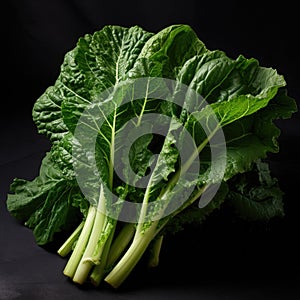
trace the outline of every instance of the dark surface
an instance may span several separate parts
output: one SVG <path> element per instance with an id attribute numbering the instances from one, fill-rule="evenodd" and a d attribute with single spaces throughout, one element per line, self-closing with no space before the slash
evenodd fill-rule
<path id="1" fill-rule="evenodd" d="M 62 273 L 66 260 L 59 257 L 53 249 L 45 249 L 36 245 L 31 232 L 8 214 L 5 203 L 10 184 L 14 177 L 32 179 L 37 175 L 42 157 L 49 148 L 49 142 L 42 136 L 38 135 L 31 118 L 32 105 L 36 99 L 56 78 L 65 52 L 73 48 L 79 36 L 87 32 L 92 32 L 106 24 L 115 24 L 129 26 L 138 24 L 149 30 L 156 31 L 173 23 L 186 23 L 191 25 L 210 49 L 223 49 L 231 58 L 241 54 L 258 59 L 262 65 L 275 67 L 286 78 L 290 96 L 295 97 L 299 106 L 300 90 L 298 81 L 299 63 L 297 41 L 297 10 L 293 2 L 285 1 L 279 5 L 256 2 L 243 6 L 237 1 L 210 2 L 202 5 L 200 1 L 157 1 L 147 2 L 135 1 L 118 3 L 114 1 L 103 6 L 99 1 L 22 1 L 12 0 L 4 7 L 7 18 L 3 27 L 2 67 L 4 78 L 2 82 L 2 104 L 0 126 L 0 300 L 25 299 L 36 300 L 61 299 L 223 299 L 257 299 L 300 299 L 300 248 L 298 244 L 300 224 L 299 210 L 300 206 L 298 193 L 300 174 L 299 144 L 300 138 L 300 118 L 298 113 L 290 120 L 279 122 L 282 132 L 280 140 L 280 153 L 270 155 L 271 171 L 278 179 L 285 196 L 285 219 L 273 220 L 265 226 L 246 224 L 240 221 L 232 221 L 228 212 L 216 212 L 201 229 L 192 228 L 173 237 L 168 237 L 163 247 L 160 266 L 154 270 L 146 270 L 143 260 L 119 291 L 114 291 L 106 286 L 96 289 L 88 287 L 77 287 L 66 279 Z"/>

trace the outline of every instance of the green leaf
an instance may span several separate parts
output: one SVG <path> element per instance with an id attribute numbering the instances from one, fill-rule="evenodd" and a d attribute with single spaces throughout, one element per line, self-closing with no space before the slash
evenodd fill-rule
<path id="1" fill-rule="evenodd" d="M 296 111 L 296 105 L 294 100 L 286 95 L 286 90 L 280 89 L 277 95 L 271 100 L 267 106 L 253 114 L 236 121 L 229 125 L 224 127 L 224 133 L 226 138 L 227 148 L 227 165 L 225 175 L 225 181 L 238 173 L 247 171 L 251 169 L 253 162 L 259 159 L 266 158 L 269 151 L 275 153 L 279 151 L 278 140 L 280 133 L 280 129 L 275 125 L 275 120 L 289 118 L 294 111 Z"/>
<path id="2" fill-rule="evenodd" d="M 38 129 L 38 132 L 48 137 L 53 144 L 57 143 L 68 131 L 67 127 L 63 121 L 61 109 L 62 101 L 70 92 L 63 83 L 64 74 L 69 74 L 74 67 L 74 53 L 76 52 L 76 48 L 65 55 L 64 61 L 61 67 L 61 72 L 58 78 L 53 86 L 48 87 L 44 93 L 39 97 L 35 103 L 33 108 L 32 115 L 34 121 Z"/>
<path id="3" fill-rule="evenodd" d="M 32 229 L 37 244 L 42 245 L 46 244 L 54 240 L 54 236 L 57 232 L 70 230 L 74 228 L 74 224 L 79 223 L 82 216 L 79 212 L 80 211 L 73 206 L 73 198 L 78 197 L 83 197 L 81 196 L 77 186 L 68 186 L 66 182 L 55 185 L 55 189 L 49 189 L 44 195 L 45 198 L 43 200 L 25 223 L 26 226 Z"/>
<path id="4" fill-rule="evenodd" d="M 50 160 L 52 154 L 48 153 L 42 163 L 39 176 L 32 181 L 28 181 L 20 179 L 15 179 L 11 186 L 11 194 L 8 194 L 7 201 L 7 208 L 11 215 L 12 215 L 27 226 L 32 229 L 36 240 L 37 244 L 42 245 L 53 241 L 55 233 L 72 228 L 76 222 L 80 221 L 81 214 L 76 206 L 80 203 L 83 206 L 84 199 L 74 181 L 67 180 L 58 166 Z"/>
<path id="5" fill-rule="evenodd" d="M 56 162 L 55 163 L 60 169 L 64 177 L 74 181 L 75 178 L 75 174 L 73 166 L 74 160 L 72 151 L 73 143 L 73 139 L 74 139 L 72 134 L 68 132 L 56 143 L 52 146 L 50 154 L 51 156 L 51 160 Z"/>
<path id="6" fill-rule="evenodd" d="M 207 50 L 203 42 L 199 40 L 196 34 L 190 26 L 178 24 L 179 25 L 172 25 L 162 30 L 149 39 L 141 51 L 140 57 L 146 58 L 150 61 L 160 62 L 163 65 L 162 70 L 161 77 L 174 78 L 179 70 L 186 61 L 196 55 L 203 53 Z"/>
<path id="7" fill-rule="evenodd" d="M 283 217 L 284 213 L 283 196 L 284 194 L 280 188 L 276 179 L 271 177 L 269 167 L 267 163 L 260 160 L 256 161 L 254 166 L 251 170 L 236 177 L 235 177 L 228 183 L 230 187 L 230 191 L 228 194 L 228 198 L 229 204 L 240 217 L 249 221 L 257 221 L 268 220 L 275 217 Z"/>
<path id="8" fill-rule="evenodd" d="M 128 28 L 117 26 L 105 26 L 102 30 L 98 31 L 93 34 L 80 39 L 76 48 L 74 60 L 74 68 L 63 76 L 63 83 L 68 91 L 63 100 L 63 118 L 69 129 L 72 133 L 76 127 L 79 118 L 83 110 L 100 96 L 105 91 L 111 88 L 127 78 L 137 59 L 145 43 L 152 35 L 141 28 L 137 26 Z"/>

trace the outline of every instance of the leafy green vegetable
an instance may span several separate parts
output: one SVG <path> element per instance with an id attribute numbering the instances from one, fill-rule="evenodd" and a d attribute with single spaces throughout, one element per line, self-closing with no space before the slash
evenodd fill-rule
<path id="1" fill-rule="evenodd" d="M 43 245 L 53 241 L 57 232 L 77 228 L 57 252 L 62 256 L 70 255 L 63 273 L 81 285 L 89 279 L 96 287 L 104 280 L 115 288 L 119 287 L 129 275 L 146 251 L 152 247 L 150 266 L 157 265 L 164 235 L 183 230 L 188 223 L 202 223 L 214 210 L 227 206 L 249 221 L 264 220 L 283 215 L 283 194 L 264 160 L 270 152 L 279 152 L 277 139 L 280 131 L 273 121 L 282 118 L 290 118 L 297 108 L 294 100 L 287 95 L 285 79 L 273 69 L 260 66 L 257 60 L 240 55 L 237 59 L 228 58 L 223 51 L 208 50 L 188 25 L 172 25 L 155 34 L 147 32 L 138 26 L 127 28 L 116 26 L 106 26 L 93 34 L 88 34 L 80 38 L 75 48 L 66 54 L 57 80 L 36 102 L 33 109 L 33 118 L 40 133 L 46 135 L 52 142 L 51 150 L 43 160 L 39 176 L 31 182 L 15 178 L 7 202 L 7 207 L 11 214 L 32 229 L 37 243 Z M 137 211 L 129 211 L 127 207 L 134 207 Z"/>
<path id="2" fill-rule="evenodd" d="M 48 243 L 53 240 L 55 233 L 74 228 L 74 224 L 80 221 L 80 213 L 77 208 L 79 206 L 84 207 L 87 203 L 78 186 L 75 180 L 68 180 L 64 175 L 56 163 L 51 160 L 51 155 L 49 152 L 42 162 L 40 170 L 40 175 L 32 181 L 28 181 L 20 179 L 15 179 L 11 186 L 11 191 L 14 193 L 8 196 L 7 207 L 11 214 L 21 221 L 27 226 L 32 229 L 36 240 L 38 244 L 43 245 Z"/>

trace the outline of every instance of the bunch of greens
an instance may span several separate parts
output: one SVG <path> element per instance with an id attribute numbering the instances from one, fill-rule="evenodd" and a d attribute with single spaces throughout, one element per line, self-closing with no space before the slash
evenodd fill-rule
<path id="1" fill-rule="evenodd" d="M 269 152 L 278 152 L 278 139 L 280 131 L 273 121 L 283 118 L 290 118 L 297 108 L 294 100 L 287 95 L 285 79 L 273 69 L 259 66 L 258 61 L 240 56 L 236 59 L 231 59 L 222 51 L 208 50 L 188 25 L 172 25 L 155 34 L 147 32 L 137 26 L 126 28 L 118 26 L 106 26 L 99 31 L 80 38 L 75 48 L 65 55 L 60 74 L 54 85 L 49 87 L 36 102 L 33 109 L 33 118 L 39 132 L 51 140 L 51 148 L 42 161 L 39 176 L 30 181 L 15 178 L 7 202 L 7 208 L 12 215 L 32 229 L 37 244 L 44 245 L 54 241 L 58 232 L 75 230 L 57 252 L 62 256 L 70 256 L 63 273 L 79 284 L 89 281 L 98 286 L 103 280 L 116 288 L 125 280 L 147 250 L 151 248 L 151 265 L 157 265 L 160 248 L 165 235 L 185 228 L 188 223 L 201 223 L 214 210 L 227 205 L 247 220 L 264 220 L 284 215 L 282 193 L 275 179 L 271 177 L 266 159 Z M 116 137 L 130 120 L 134 119 L 133 126 L 137 128 L 150 113 L 166 115 L 170 121 L 164 137 L 148 133 L 135 140 L 129 152 L 129 165 L 136 175 L 135 182 L 151 173 L 146 187 L 135 186 L 120 180 L 114 169 L 120 157 L 116 154 L 122 146 L 117 143 Z M 185 96 L 180 106 L 166 101 L 145 89 L 142 97 L 122 103 L 127 90 L 116 88 L 123 82 L 128 82 L 141 78 L 167 78 L 187 86 L 205 99 L 209 106 L 204 106 L 193 97 Z M 90 169 L 89 162 L 90 153 L 85 152 L 85 145 L 76 138 L 76 127 L 85 125 L 81 115 L 97 134 L 94 144 L 97 172 L 85 174 L 94 174 L 94 178 L 86 178 L 85 189 L 91 191 L 88 198 L 78 181 L 77 170 Z M 220 168 L 211 169 L 210 142 L 220 128 L 225 135 L 226 151 L 219 152 Z M 185 164 L 180 163 L 180 154 L 177 147 L 186 131 L 193 137 L 196 150 Z M 124 201 L 140 204 L 135 223 L 112 217 L 112 212 L 121 215 Z M 199 172 L 192 182 L 179 180 L 180 175 L 188 173 L 195 159 L 200 159 L 201 164 Z M 218 191 L 210 201 L 199 206 L 201 195 L 216 183 L 220 184 Z M 200 124 L 211 122 L 212 114 L 218 118 L 217 128 L 211 128 L 208 135 Z M 187 198 L 174 210 L 164 214 L 172 205 L 172 198 Z M 128 167 L 125 163 L 122 171 L 126 179 Z M 102 112 L 102 124 L 98 127 L 99 111 Z M 188 196 L 184 190 L 190 186 L 194 188 Z M 118 201 L 114 202 L 108 192 L 118 196 Z M 94 107 L 98 110 L 97 117 L 90 113 Z M 89 143 L 89 136 L 84 136 L 83 143 Z"/>

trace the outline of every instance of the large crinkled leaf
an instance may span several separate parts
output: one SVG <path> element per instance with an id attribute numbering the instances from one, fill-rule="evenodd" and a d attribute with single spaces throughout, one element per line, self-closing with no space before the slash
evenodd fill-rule
<path id="1" fill-rule="evenodd" d="M 48 153 L 42 163 L 39 176 L 30 181 L 19 179 L 15 179 L 11 186 L 11 190 L 12 194 L 8 194 L 7 203 L 7 208 L 9 212 L 28 227 L 32 229 L 37 244 L 43 245 L 53 241 L 55 233 L 72 228 L 76 222 L 80 221 L 80 213 L 78 208 L 79 202 L 82 207 L 84 202 L 81 192 L 74 181 L 67 180 L 60 169 L 51 159 L 51 153 Z"/>
<path id="2" fill-rule="evenodd" d="M 40 133 L 45 134 L 54 143 L 62 137 L 68 130 L 65 124 L 74 129 L 74 126 L 86 104 L 91 102 L 98 94 L 114 85 L 115 83 L 124 78 L 135 62 L 144 44 L 153 34 L 145 31 L 138 26 L 127 28 L 116 26 L 106 26 L 101 30 L 96 32 L 92 35 L 88 34 L 78 40 L 77 46 L 66 54 L 62 65 L 60 74 L 54 85 L 48 88 L 45 92 L 36 102 L 33 109 L 33 118 L 38 128 Z M 65 115 L 65 122 L 63 122 L 61 108 L 63 101 L 68 101 L 69 105 L 74 104 L 77 108 L 69 107 L 72 113 Z"/>
<path id="3" fill-rule="evenodd" d="M 282 119 L 289 118 L 294 111 L 296 110 L 295 101 L 286 95 L 286 90 L 280 90 L 276 96 L 269 102 L 269 105 L 254 114 L 232 123 L 224 127 L 224 132 L 227 142 L 227 164 L 224 178 L 227 180 L 240 172 L 244 172 L 250 170 L 254 162 L 260 159 L 267 157 L 267 153 L 271 152 L 275 153 L 279 151 L 278 140 L 277 140 L 280 134 L 280 130 L 274 122 L 278 119 Z"/>
<path id="4" fill-rule="evenodd" d="M 55 144 L 62 139 L 64 135 L 68 133 L 68 129 L 63 121 L 61 107 L 63 99 L 69 95 L 70 93 L 69 89 L 63 84 L 65 74 L 70 74 L 75 73 L 74 69 L 76 68 L 74 61 L 74 57 L 76 50 L 76 48 L 66 54 L 62 65 L 60 74 L 56 81 L 54 85 L 47 88 L 45 92 L 38 98 L 34 105 L 32 113 L 33 119 L 38 129 L 39 133 L 46 135 L 50 140 L 54 144 Z M 70 80 L 73 81 L 72 77 Z"/>
<path id="5" fill-rule="evenodd" d="M 82 216 L 79 212 L 79 210 L 74 207 L 74 199 L 79 198 L 82 203 L 82 196 L 77 186 L 75 185 L 69 185 L 65 182 L 62 182 L 56 185 L 55 188 L 50 189 L 45 193 L 43 201 L 25 223 L 26 226 L 32 229 L 37 244 L 42 245 L 46 244 L 54 240 L 54 235 L 58 232 L 73 229 L 75 224 L 79 224 Z"/>
<path id="6" fill-rule="evenodd" d="M 172 25 L 162 30 L 149 39 L 143 48 L 139 57 L 144 57 L 151 61 L 156 61 L 162 63 L 162 70 L 161 77 L 171 78 L 173 79 L 178 71 L 186 61 L 196 55 L 202 54 L 208 51 L 202 41 L 200 41 L 195 32 L 187 25 Z"/>
<path id="7" fill-rule="evenodd" d="M 74 60 L 75 72 L 70 72 L 64 75 L 63 79 L 63 83 L 69 91 L 63 99 L 63 118 L 69 129 L 73 132 L 76 126 L 82 112 L 89 104 L 98 99 L 101 94 L 119 83 L 119 82 L 128 78 L 128 74 L 133 67 L 145 43 L 152 35 L 141 28 L 137 26 L 129 28 L 117 26 L 105 26 L 103 29 L 86 38 L 81 38 L 78 43 Z"/>
<path id="8" fill-rule="evenodd" d="M 276 95 L 278 88 L 282 87 L 286 85 L 284 78 L 271 68 L 260 67 L 257 61 L 252 59 L 247 59 L 241 56 L 235 61 L 223 55 L 217 56 L 213 52 L 209 54 L 204 54 L 207 58 L 203 60 L 201 55 L 197 57 L 202 64 L 198 63 L 196 69 L 194 68 L 195 58 L 188 61 L 181 70 L 178 76 L 178 80 L 182 80 L 198 93 L 206 102 L 210 104 L 219 120 L 221 127 L 244 116 L 251 114 L 267 105 L 268 101 Z M 194 113 L 199 115 L 199 118 L 207 118 L 206 114 L 211 114 L 210 108 L 199 101 L 199 107 L 193 107 Z M 191 72 L 191 64 L 194 76 L 188 76 Z"/>
<path id="9" fill-rule="evenodd" d="M 179 111 L 180 117 L 194 139 L 198 148 L 202 148 L 200 155 L 202 173 L 199 178 L 199 183 L 206 184 L 222 180 L 224 175 L 226 180 L 231 177 L 250 168 L 253 161 L 266 155 L 267 151 L 272 151 L 272 145 L 266 145 L 255 132 L 247 132 L 250 121 L 268 128 L 258 128 L 262 132 L 269 129 L 269 125 L 259 121 L 266 118 L 266 111 L 254 116 L 256 112 L 263 110 L 275 96 L 278 90 L 285 85 L 284 78 L 273 69 L 260 67 L 257 61 L 239 56 L 237 60 L 233 60 L 225 56 L 223 52 L 214 51 L 198 55 L 187 61 L 180 70 L 177 77 L 190 87 L 198 92 L 201 96 L 195 97 L 192 93 L 186 94 L 183 110 Z M 226 151 L 220 151 L 217 157 L 213 157 L 214 161 L 220 161 L 212 167 L 211 148 L 216 148 L 216 144 L 225 143 L 222 139 L 216 137 L 216 131 L 222 128 L 227 132 L 232 128 L 240 128 L 241 125 L 246 127 L 239 137 L 225 135 L 227 140 Z M 277 136 L 276 129 L 268 132 L 274 144 Z M 278 108 L 274 119 L 281 117 L 286 113 Z M 224 174 L 222 170 L 224 159 L 227 166 Z M 294 108 L 291 101 L 289 111 Z M 238 143 L 236 147 L 232 148 L 234 142 Z M 204 144 L 208 145 L 202 150 Z M 211 135 L 216 138 L 211 140 Z M 287 97 L 286 101 L 290 101 Z"/>
<path id="10" fill-rule="evenodd" d="M 199 92 L 196 85 L 195 84 L 199 75 L 196 78 L 195 74 L 198 73 L 201 68 L 207 63 L 223 57 L 228 61 L 228 59 L 223 51 L 215 50 L 213 51 L 207 50 L 202 53 L 198 53 L 189 59 L 185 61 L 184 62 L 180 69 L 177 69 L 176 79 L 180 82 L 186 85 L 188 85 L 192 88 Z"/>
<path id="11" fill-rule="evenodd" d="M 8 194 L 7 206 L 12 215 L 15 215 L 19 220 L 23 221 L 27 219 L 32 213 L 43 199 L 45 191 L 51 190 L 53 188 L 63 180 L 62 174 L 59 168 L 52 164 L 50 160 L 50 153 L 43 160 L 40 169 L 40 174 L 33 181 L 29 181 L 21 179 L 15 179 L 11 185 L 10 189 L 13 194 Z"/>
<path id="12" fill-rule="evenodd" d="M 272 152 L 275 153 L 279 151 L 278 140 L 280 133 L 280 129 L 275 125 L 275 120 L 289 118 L 294 110 L 296 110 L 295 101 L 286 95 L 286 90 L 280 89 L 275 97 L 269 101 L 267 106 L 248 116 L 243 117 L 223 127 L 226 143 L 226 167 L 223 176 L 220 178 L 218 167 L 222 162 L 224 158 L 224 153 L 220 153 L 220 155 L 215 157 L 217 167 L 213 170 L 210 169 L 211 163 L 211 156 L 209 146 L 205 147 L 200 155 L 203 173 L 198 179 L 203 185 L 208 179 L 208 172 L 214 171 L 213 178 L 226 181 L 238 174 L 251 170 L 256 160 L 266 158 L 268 153 Z M 198 131 L 204 136 L 203 132 Z"/>

